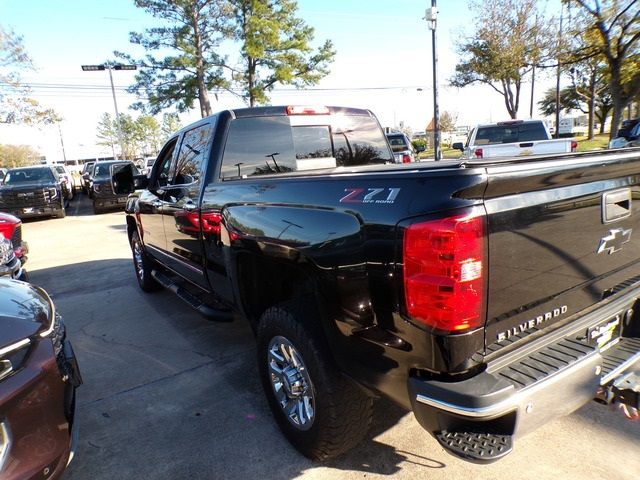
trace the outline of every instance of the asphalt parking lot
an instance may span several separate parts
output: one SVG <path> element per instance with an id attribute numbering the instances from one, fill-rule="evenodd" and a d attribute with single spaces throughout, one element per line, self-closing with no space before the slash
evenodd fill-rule
<path id="1" fill-rule="evenodd" d="M 169 292 L 145 294 L 138 288 L 131 263 L 122 212 L 93 216 L 87 197 L 79 196 L 72 202 L 65 219 L 25 221 L 23 237 L 31 245 L 27 266 L 32 282 L 45 288 L 52 296 L 65 321 L 77 355 L 85 383 L 79 391 L 80 442 L 76 456 L 65 475 L 65 480 L 86 479 L 344 479 L 381 478 L 414 479 L 634 479 L 640 478 L 640 425 L 593 402 L 570 416 L 547 425 L 517 442 L 513 453 L 500 462 L 483 467 L 463 462 L 445 453 L 409 414 L 386 402 L 377 402 L 375 422 L 369 436 L 359 447 L 339 459 L 320 464 L 309 461 L 297 453 L 280 434 L 268 408 L 256 373 L 254 341 L 248 325 L 240 319 L 228 324 L 208 322 Z"/>

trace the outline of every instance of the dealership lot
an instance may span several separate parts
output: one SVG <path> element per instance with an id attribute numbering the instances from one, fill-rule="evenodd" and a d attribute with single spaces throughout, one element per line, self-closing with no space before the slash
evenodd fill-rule
<path id="1" fill-rule="evenodd" d="M 594 403 L 519 440 L 512 455 L 493 465 L 476 466 L 447 455 L 411 416 L 385 401 L 377 404 L 374 426 L 364 443 L 344 457 L 320 465 L 299 455 L 282 437 L 270 413 L 258 381 L 252 332 L 240 318 L 230 324 L 208 322 L 167 291 L 149 295 L 140 291 L 135 280 L 121 212 L 94 216 L 87 198 L 81 195 L 71 204 L 65 219 L 26 221 L 22 233 L 31 250 L 27 266 L 32 282 L 45 288 L 51 294 L 66 323 L 79 361 L 85 383 L 79 391 L 80 444 L 64 479 L 152 478 L 157 479 L 239 479 L 261 477 L 271 479 L 441 478 L 606 479 L 637 479 L 640 475 L 640 422 L 632 422 Z"/>

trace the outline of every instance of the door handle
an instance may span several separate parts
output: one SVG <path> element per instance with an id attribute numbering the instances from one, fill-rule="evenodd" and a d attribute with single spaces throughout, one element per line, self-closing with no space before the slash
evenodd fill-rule
<path id="1" fill-rule="evenodd" d="M 602 222 L 606 224 L 612 222 L 626 218 L 631 215 L 631 207 L 632 197 L 630 188 L 624 188 L 604 193 L 602 197 Z"/>

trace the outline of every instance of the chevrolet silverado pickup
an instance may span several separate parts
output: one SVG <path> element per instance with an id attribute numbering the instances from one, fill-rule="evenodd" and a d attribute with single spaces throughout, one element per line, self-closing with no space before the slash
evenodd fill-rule
<path id="1" fill-rule="evenodd" d="M 462 151 L 462 157 L 467 159 L 478 158 L 486 158 L 543 155 L 576 152 L 577 142 L 573 139 L 552 139 L 546 126 L 541 120 L 512 120 L 497 123 L 478 125 L 470 131 L 465 144 L 458 142 L 452 144 L 452 148 Z"/>
<path id="2" fill-rule="evenodd" d="M 637 414 L 639 390 L 640 320 L 638 314 L 640 289 L 640 149 L 520 158 L 457 160 L 423 163 L 397 164 L 376 118 L 367 110 L 334 107 L 312 108 L 289 106 L 229 110 L 212 115 L 177 132 L 162 149 L 149 177 L 136 175 L 127 166 L 112 172 L 115 191 L 130 194 L 126 208 L 126 223 L 138 285 L 145 291 L 168 288 L 204 315 L 215 320 L 247 319 L 256 335 L 258 371 L 274 418 L 289 441 L 309 458 L 322 459 L 343 453 L 363 439 L 370 424 L 374 397 L 383 396 L 412 411 L 420 424 L 449 452 L 470 461 L 485 463 L 500 459 L 511 451 L 515 438 L 559 416 L 570 413 L 592 399 L 617 405 L 631 415 Z"/>

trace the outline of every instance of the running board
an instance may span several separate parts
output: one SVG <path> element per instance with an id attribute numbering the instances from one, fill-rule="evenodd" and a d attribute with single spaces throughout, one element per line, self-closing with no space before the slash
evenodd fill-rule
<path id="1" fill-rule="evenodd" d="M 151 270 L 152 277 L 166 289 L 176 294 L 182 300 L 201 314 L 210 320 L 222 322 L 229 322 L 233 320 L 233 314 L 230 310 L 214 307 L 206 303 L 200 296 L 189 291 L 180 280 L 175 280 L 159 270 Z"/>

